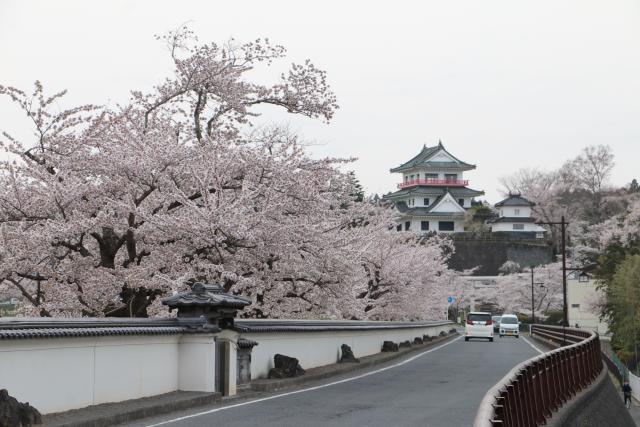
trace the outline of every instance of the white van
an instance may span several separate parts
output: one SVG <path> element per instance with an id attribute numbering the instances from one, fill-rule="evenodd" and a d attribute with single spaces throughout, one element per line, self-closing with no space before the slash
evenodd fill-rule
<path id="1" fill-rule="evenodd" d="M 499 337 L 508 336 L 515 336 L 517 339 L 519 336 L 519 327 L 520 323 L 516 315 L 510 314 L 506 314 L 501 317 L 499 331 Z"/>
<path id="2" fill-rule="evenodd" d="M 492 342 L 494 333 L 491 313 L 485 312 L 470 312 L 467 316 L 465 327 L 465 341 L 469 341 L 470 338 L 485 338 Z"/>

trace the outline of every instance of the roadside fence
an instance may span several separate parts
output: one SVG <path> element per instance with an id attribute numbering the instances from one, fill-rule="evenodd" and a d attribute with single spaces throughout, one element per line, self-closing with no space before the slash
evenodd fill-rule
<path id="1" fill-rule="evenodd" d="M 533 427 L 546 424 L 547 419 L 578 392 L 587 387 L 597 378 L 602 369 L 600 344 L 597 333 L 591 331 L 543 325 L 533 325 L 530 330 L 536 335 L 564 346 L 520 363 L 487 392 L 481 403 L 474 423 L 475 427 L 501 426 L 508 427 Z"/>
<path id="2" fill-rule="evenodd" d="M 621 383 L 627 378 L 632 389 L 632 395 L 636 400 L 640 400 L 640 378 L 630 371 L 622 361 L 621 361 L 607 342 L 602 345 L 602 352 L 604 360 L 608 367 L 609 371 L 613 373 L 617 380 Z"/>

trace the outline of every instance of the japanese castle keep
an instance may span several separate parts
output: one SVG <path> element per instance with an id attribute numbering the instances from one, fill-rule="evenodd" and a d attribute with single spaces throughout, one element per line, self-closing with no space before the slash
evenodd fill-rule
<path id="1" fill-rule="evenodd" d="M 475 165 L 466 163 L 455 157 L 447 151 L 440 141 L 437 146 L 429 147 L 425 145 L 418 155 L 401 165 L 389 171 L 402 174 L 402 180 L 398 185 L 398 191 L 384 195 L 384 199 L 390 201 L 401 214 L 401 222 L 397 225 L 397 230 L 425 232 L 432 231 L 448 233 L 464 231 L 464 216 L 467 208 L 471 207 L 471 203 L 474 197 L 484 195 L 483 191 L 474 190 L 467 187 L 469 181 L 464 178 L 464 172 L 476 169 Z"/>

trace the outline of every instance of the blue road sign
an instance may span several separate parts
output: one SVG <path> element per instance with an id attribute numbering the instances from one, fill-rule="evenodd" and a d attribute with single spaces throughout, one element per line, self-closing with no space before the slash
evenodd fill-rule
<path id="1" fill-rule="evenodd" d="M 450 296 L 448 296 L 447 301 L 450 305 L 453 301 L 453 298 Z"/>

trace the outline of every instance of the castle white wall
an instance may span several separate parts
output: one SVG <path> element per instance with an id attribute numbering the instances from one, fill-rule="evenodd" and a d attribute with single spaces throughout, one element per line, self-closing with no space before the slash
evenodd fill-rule
<path id="1" fill-rule="evenodd" d="M 215 353 L 216 340 L 228 340 L 232 343 L 229 355 L 228 394 L 235 394 L 236 362 L 235 344 L 240 337 L 257 341 L 259 345 L 253 348 L 251 373 L 254 379 L 265 377 L 273 366 L 273 356 L 278 353 L 296 357 L 305 369 L 335 363 L 340 357 L 340 345 L 349 344 L 357 358 L 380 352 L 384 340 L 401 342 L 425 335 L 435 336 L 452 328 L 452 322 L 444 321 L 437 324 L 412 328 L 358 329 L 339 331 L 253 333 L 240 334 L 226 329 L 219 334 L 149 335 L 17 339 L 3 340 L 0 346 L 0 387 L 9 390 L 10 394 L 22 402 L 28 402 L 44 414 L 66 411 L 104 403 L 117 402 L 162 394 L 178 390 L 212 392 L 216 390 Z"/>
<path id="2" fill-rule="evenodd" d="M 409 197 L 402 199 L 408 207 L 425 207 L 429 206 L 439 197 L 434 195 L 430 196 L 420 196 L 414 195 Z M 465 208 L 471 207 L 471 198 L 465 197 L 455 197 L 455 205 L 461 206 Z M 453 203 L 449 205 L 452 206 L 452 210 L 450 212 L 461 212 L 460 209 L 456 208 Z M 460 204 L 458 199 L 463 199 L 463 205 Z M 425 199 L 428 199 L 429 204 L 425 204 Z M 449 212 L 446 209 L 442 212 Z"/>
<path id="3" fill-rule="evenodd" d="M 505 217 L 532 217 L 532 209 L 527 206 L 515 207 L 509 206 L 504 207 L 499 207 L 499 215 Z"/>
<path id="4" fill-rule="evenodd" d="M 430 326 L 418 328 L 402 329 L 390 329 L 359 331 L 299 332 L 245 333 L 241 334 L 242 337 L 258 342 L 258 346 L 254 347 L 252 352 L 251 371 L 252 379 L 266 378 L 270 369 L 274 367 L 273 362 L 274 355 L 278 353 L 297 358 L 301 366 L 305 369 L 336 363 L 340 359 L 341 353 L 340 347 L 343 343 L 350 346 L 357 358 L 375 354 L 380 352 L 384 341 L 401 342 L 425 335 L 436 336 L 442 331 L 446 332 L 453 327 L 451 322 L 438 326 Z"/>
<path id="5" fill-rule="evenodd" d="M 43 413 L 59 412 L 102 403 L 123 401 L 156 395 L 178 390 L 203 391 L 214 391 L 214 351 L 214 336 L 199 336 L 196 341 L 189 338 L 181 342 L 181 335 L 143 336 L 122 336 L 20 339 L 3 341 L 0 347 L 0 386 L 20 401 L 26 401 Z"/>
<path id="6" fill-rule="evenodd" d="M 506 231 L 513 232 L 545 232 L 544 228 L 534 223 L 524 223 L 524 229 L 518 230 L 513 229 L 513 222 L 499 222 L 491 224 L 491 231 L 494 232 Z"/>
<path id="7" fill-rule="evenodd" d="M 424 232 L 433 231 L 446 233 L 450 233 L 453 231 L 445 231 L 439 230 L 439 220 L 428 220 L 417 218 L 413 218 L 411 219 L 405 219 L 398 225 L 402 225 L 402 231 L 405 231 L 405 222 L 408 221 L 411 223 L 411 229 L 408 231 L 419 232 Z M 460 219 L 455 219 L 457 220 L 453 220 L 454 224 L 454 228 L 453 232 L 464 232 L 464 220 Z M 429 221 L 429 230 L 421 230 L 421 221 Z"/>
<path id="8" fill-rule="evenodd" d="M 403 172 L 403 182 L 409 181 L 413 179 L 426 179 L 427 174 L 438 174 L 437 179 L 444 180 L 446 174 L 457 174 L 457 180 L 464 180 L 464 175 L 463 171 L 457 171 L 441 170 L 422 168 L 417 168 L 412 171 Z"/>

